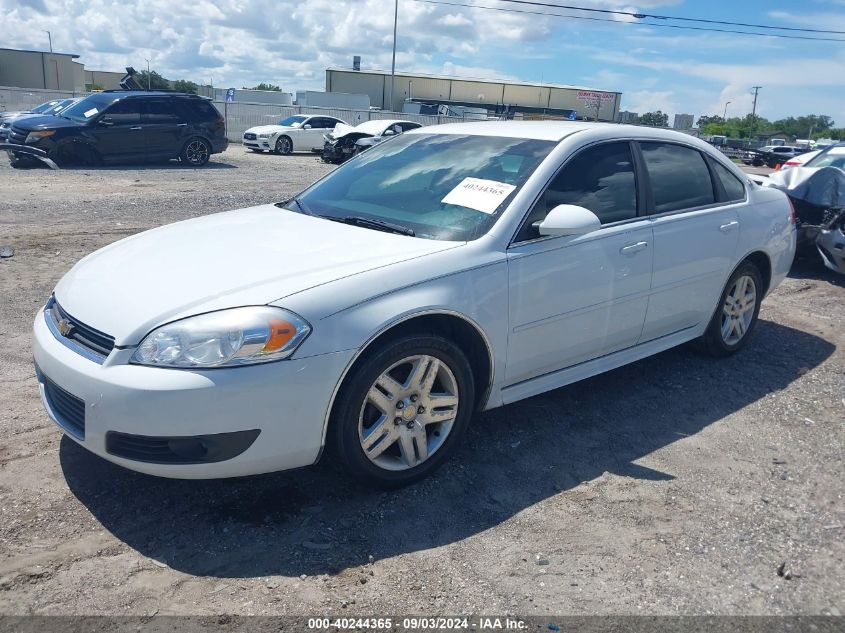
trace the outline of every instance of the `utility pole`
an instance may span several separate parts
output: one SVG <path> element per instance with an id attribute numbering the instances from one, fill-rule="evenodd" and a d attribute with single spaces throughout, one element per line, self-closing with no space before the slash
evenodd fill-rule
<path id="1" fill-rule="evenodd" d="M 395 71 L 396 49 L 397 34 L 398 14 L 398 0 L 395 0 L 394 22 L 393 39 L 392 61 L 391 70 L 391 80 L 389 94 L 389 111 L 393 111 L 393 99 L 394 87 Z"/>
<path id="2" fill-rule="evenodd" d="M 152 90 L 151 89 L 151 84 L 150 63 L 150 59 L 145 59 L 147 63 L 147 67 L 148 91 Z"/>
<path id="3" fill-rule="evenodd" d="M 728 104 L 733 103 L 729 101 L 725 103 L 725 105 L 723 117 L 723 121 L 726 121 L 726 116 Z"/>
<path id="4" fill-rule="evenodd" d="M 48 34 L 48 38 L 49 44 L 50 53 L 53 53 L 52 40 L 51 36 L 51 32 L 48 30 L 43 31 L 46 32 Z"/>
<path id="5" fill-rule="evenodd" d="M 751 128 L 751 133 L 753 134 L 756 128 L 756 108 L 758 95 L 758 91 L 763 87 L 761 86 L 753 86 L 752 88 L 754 92 L 753 95 L 754 96 L 753 103 L 752 115 Z"/>

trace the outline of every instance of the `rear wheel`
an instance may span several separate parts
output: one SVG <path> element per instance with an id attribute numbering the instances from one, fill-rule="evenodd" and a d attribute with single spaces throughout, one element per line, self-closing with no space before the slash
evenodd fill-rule
<path id="1" fill-rule="evenodd" d="M 293 149 L 293 144 L 291 139 L 287 136 L 282 136 L 277 139 L 275 146 L 275 153 L 282 155 L 287 155 L 291 153 Z"/>
<path id="2" fill-rule="evenodd" d="M 207 141 L 201 138 L 193 138 L 188 141 L 184 147 L 180 155 L 180 161 L 184 164 L 196 167 L 203 166 L 209 161 L 211 153 L 211 148 Z"/>
<path id="3" fill-rule="evenodd" d="M 472 415 L 474 399 L 474 386 L 471 368 L 465 355 L 453 342 L 434 334 L 416 334 L 396 339 L 386 344 L 383 349 L 370 355 L 349 375 L 338 396 L 332 419 L 333 447 L 343 466 L 357 479 L 368 485 L 384 488 L 395 488 L 415 482 L 427 476 L 450 457 Z"/>
<path id="4" fill-rule="evenodd" d="M 729 279 L 723 291 L 719 305 L 701 341 L 703 349 L 710 355 L 720 357 L 734 354 L 745 346 L 757 322 L 762 296 L 762 277 L 759 270 L 753 263 L 746 261 L 739 266 Z"/>

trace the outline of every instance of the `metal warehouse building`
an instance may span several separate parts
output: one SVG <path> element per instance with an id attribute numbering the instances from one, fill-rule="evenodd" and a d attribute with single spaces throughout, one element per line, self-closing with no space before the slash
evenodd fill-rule
<path id="1" fill-rule="evenodd" d="M 499 113 L 509 105 L 518 118 L 531 118 L 536 115 L 564 118 L 584 118 L 615 122 L 619 109 L 622 93 L 574 86 L 497 80 L 463 78 L 412 73 L 395 73 L 392 103 L 387 103 L 390 98 L 390 71 L 360 70 L 329 68 L 326 72 L 326 92 L 369 94 L 371 105 L 387 110 L 401 112 L 406 101 L 452 106 L 480 107 Z"/>
<path id="2" fill-rule="evenodd" d="M 84 91 L 87 87 L 96 86 L 102 89 L 118 89 L 120 80 L 125 73 L 86 70 L 84 64 L 78 61 L 79 55 L 66 53 L 0 48 L 0 86 L 14 87 L 39 90 Z"/>

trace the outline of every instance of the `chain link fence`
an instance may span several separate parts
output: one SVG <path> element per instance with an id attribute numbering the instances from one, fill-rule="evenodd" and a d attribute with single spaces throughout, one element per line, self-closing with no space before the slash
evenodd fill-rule
<path id="1" fill-rule="evenodd" d="M 240 142 L 245 131 L 252 127 L 271 124 L 294 114 L 317 114 L 335 117 L 352 125 L 356 125 L 369 120 L 400 119 L 418 122 L 424 125 L 433 125 L 452 122 L 461 122 L 466 120 L 460 117 L 415 114 L 374 110 L 358 110 L 334 108 L 321 108 L 298 106 L 285 106 L 238 102 L 212 101 L 218 110 L 225 116 L 227 135 L 230 141 Z M 91 92 L 82 92 L 0 87 L 0 111 L 13 111 L 26 110 L 47 101 L 67 98 L 88 96 Z"/>

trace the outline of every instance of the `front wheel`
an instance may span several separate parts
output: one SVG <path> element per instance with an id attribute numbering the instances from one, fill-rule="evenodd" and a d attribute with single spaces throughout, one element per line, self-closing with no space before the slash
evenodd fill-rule
<path id="1" fill-rule="evenodd" d="M 745 346 L 757 322 L 762 296 L 762 277 L 758 268 L 747 260 L 736 269 L 729 279 L 721 296 L 720 302 L 701 340 L 702 347 L 708 354 L 718 357 L 728 356 L 735 353 Z"/>
<path id="2" fill-rule="evenodd" d="M 277 139 L 275 146 L 275 153 L 282 155 L 289 155 L 293 150 L 293 144 L 291 139 L 287 136 L 282 136 Z"/>
<path id="3" fill-rule="evenodd" d="M 187 142 L 180 155 L 180 159 L 182 163 L 190 166 L 197 167 L 205 165 L 209 160 L 211 153 L 211 149 L 208 143 L 204 139 L 198 138 L 194 138 Z"/>
<path id="4" fill-rule="evenodd" d="M 415 482 L 427 476 L 450 457 L 472 415 L 474 404 L 474 384 L 470 364 L 461 349 L 451 341 L 435 334 L 418 334 L 395 339 L 379 351 L 371 354 L 351 372 L 340 392 L 332 417 L 333 447 L 342 465 L 358 480 L 374 487 L 395 488 Z"/>

